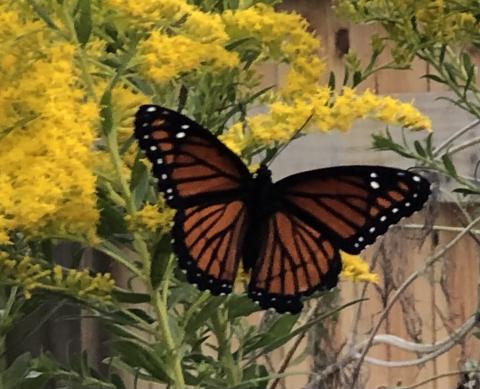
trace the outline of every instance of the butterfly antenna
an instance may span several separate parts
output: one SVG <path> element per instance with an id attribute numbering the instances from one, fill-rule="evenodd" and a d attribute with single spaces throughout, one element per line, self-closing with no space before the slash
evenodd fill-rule
<path id="1" fill-rule="evenodd" d="M 275 159 L 291 142 L 297 138 L 297 137 L 301 132 L 308 124 L 312 118 L 314 114 L 310 114 L 310 115 L 306 120 L 301 127 L 298 128 L 290 138 L 288 141 L 281 145 L 278 149 L 274 150 L 274 152 L 271 156 L 267 155 L 265 159 L 262 163 L 269 167 L 271 164 Z"/>

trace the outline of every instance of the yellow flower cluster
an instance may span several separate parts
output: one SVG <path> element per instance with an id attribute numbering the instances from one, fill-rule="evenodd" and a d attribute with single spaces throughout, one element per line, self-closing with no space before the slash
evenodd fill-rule
<path id="1" fill-rule="evenodd" d="M 410 40 L 412 44 L 418 44 L 418 35 L 422 36 L 421 40 L 423 44 L 429 41 L 448 43 L 459 42 L 470 36 L 478 35 L 479 22 L 476 17 L 478 13 L 478 4 L 469 0 L 338 0 L 336 5 L 340 12 L 358 21 L 388 21 L 388 29 L 397 36 L 400 41 L 406 42 Z M 411 21 L 415 19 L 415 25 Z"/>
<path id="2" fill-rule="evenodd" d="M 19 229 L 32 234 L 75 234 L 94 240 L 98 216 L 95 191 L 95 177 L 92 172 L 92 144 L 95 138 L 95 130 L 99 117 L 99 110 L 97 104 L 86 101 L 75 64 L 75 48 L 67 43 L 52 43 L 48 33 L 40 28 L 37 22 L 32 22 L 0 4 L 0 25 L 9 27 L 0 31 L 1 52 L 0 59 L 0 83 L 2 87 L 0 102 L 0 243 L 8 243 L 8 231 Z"/>
<path id="3" fill-rule="evenodd" d="M 341 255 L 343 266 L 341 276 L 344 278 L 350 279 L 354 281 L 362 281 L 375 283 L 379 283 L 378 274 L 370 272 L 368 263 L 363 260 L 360 256 L 355 255 L 351 255 L 341 251 Z"/>
<path id="4" fill-rule="evenodd" d="M 193 7 L 183 0 L 144 0 L 140 1 L 136 0 L 106 0 L 105 4 L 109 6 L 114 10 L 123 14 L 131 20 L 132 18 L 137 23 L 146 27 L 151 27 L 156 24 L 161 26 L 165 24 L 169 25 L 180 19 L 184 15 L 194 9 Z"/>
<path id="5" fill-rule="evenodd" d="M 349 130 L 357 119 L 374 118 L 389 124 L 397 125 L 412 129 L 431 129 L 431 121 L 410 104 L 401 102 L 390 97 L 382 97 L 374 95 L 368 90 L 362 94 L 358 94 L 352 89 L 346 88 L 336 93 L 318 82 L 325 68 L 325 63 L 318 57 L 319 41 L 307 31 L 307 22 L 298 15 L 277 12 L 271 7 L 264 4 L 258 4 L 247 9 L 234 12 L 229 10 L 223 15 L 229 34 L 236 35 L 252 36 L 262 42 L 265 57 L 279 58 L 289 64 L 290 68 L 280 89 L 269 96 L 268 113 L 247 117 L 244 123 L 234 123 L 221 138 L 227 145 L 238 154 L 256 147 L 268 146 L 289 141 L 297 131 L 308 123 L 310 128 L 315 127 L 325 132 L 334 129 Z"/>
<path id="6" fill-rule="evenodd" d="M 109 273 L 102 274 L 98 274 L 91 276 L 87 270 L 65 269 L 58 265 L 51 269 L 45 269 L 40 264 L 36 263 L 29 257 L 24 257 L 19 260 L 12 259 L 4 252 L 0 252 L 0 283 L 17 286 L 21 288 L 26 299 L 29 299 L 36 290 L 49 291 L 62 293 L 79 299 L 102 303 L 108 303 L 111 299 L 111 294 L 115 284 Z"/>
<path id="7" fill-rule="evenodd" d="M 74 269 L 65 269 L 58 265 L 56 265 L 51 272 L 50 277 L 53 286 L 63 289 L 63 292 L 77 298 L 91 301 L 95 300 L 99 302 L 110 302 L 112 297 L 111 295 L 112 291 L 115 286 L 115 282 L 111 277 L 111 273 L 98 273 L 93 276 L 90 275 L 87 269 L 80 270 Z"/>
<path id="8" fill-rule="evenodd" d="M 133 215 L 127 215 L 126 219 L 132 231 L 146 231 L 167 233 L 171 228 L 174 214 L 174 210 L 167 207 L 164 201 L 160 200 L 158 204 L 147 204 Z"/>
<path id="9" fill-rule="evenodd" d="M 294 134 L 308 122 L 315 127 L 325 132 L 335 129 L 344 131 L 349 130 L 353 125 L 355 120 L 368 118 L 376 119 L 388 124 L 400 126 L 414 130 L 431 130 L 431 120 L 419 112 L 412 104 L 403 102 L 388 96 L 379 96 L 372 93 L 368 90 L 359 95 L 352 88 L 344 88 L 339 95 L 333 96 L 328 87 L 318 87 L 315 94 L 298 97 L 290 103 L 283 101 L 277 101 L 270 104 L 268 113 L 251 116 L 246 119 L 248 129 L 241 123 L 235 123 L 221 138 L 233 151 L 239 154 L 252 144 L 259 145 L 268 145 L 285 142 L 291 139 Z"/>
<path id="10" fill-rule="evenodd" d="M 419 27 L 423 34 L 435 40 L 442 42 L 450 42 L 458 40 L 462 40 L 470 29 L 480 28 L 474 14 L 469 12 L 462 12 L 456 7 L 460 5 L 458 1 L 438 0 L 426 1 L 415 3 L 415 13 L 418 21 Z"/>
<path id="11" fill-rule="evenodd" d="M 139 49 L 139 61 L 142 69 L 150 80 L 154 82 L 165 82 L 174 79 L 180 75 L 193 71 L 198 71 L 206 66 L 217 70 L 236 67 L 239 63 L 238 54 L 225 50 L 222 46 L 215 43 L 202 43 L 183 35 L 171 36 L 154 30 L 149 37 L 140 44 Z"/>

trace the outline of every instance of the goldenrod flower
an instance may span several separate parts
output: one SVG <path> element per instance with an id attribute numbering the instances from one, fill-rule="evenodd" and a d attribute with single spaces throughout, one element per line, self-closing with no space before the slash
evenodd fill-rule
<path id="1" fill-rule="evenodd" d="M 368 263 L 363 260 L 360 256 L 356 255 L 351 255 L 341 251 L 341 256 L 343 265 L 343 269 L 341 273 L 341 277 L 350 279 L 354 281 L 363 281 L 367 282 L 378 283 L 379 279 L 377 274 L 370 272 Z"/>
<path id="2" fill-rule="evenodd" d="M 144 230 L 152 232 L 161 231 L 166 232 L 171 229 L 174 212 L 171 208 L 168 208 L 162 199 L 158 204 L 147 204 L 133 215 L 127 215 L 126 219 L 132 231 L 140 231 Z"/>
<path id="3" fill-rule="evenodd" d="M 11 258 L 4 252 L 0 252 L 0 282 L 4 284 L 13 285 L 17 286 L 21 288 L 26 299 L 29 299 L 35 291 L 51 291 L 66 294 L 75 298 L 101 303 L 107 303 L 111 301 L 111 294 L 115 284 L 109 273 L 102 274 L 98 274 L 91 276 L 87 270 L 64 269 L 58 264 L 52 269 L 43 268 L 40 264 L 34 262 L 32 258 L 27 256 L 17 260 Z"/>

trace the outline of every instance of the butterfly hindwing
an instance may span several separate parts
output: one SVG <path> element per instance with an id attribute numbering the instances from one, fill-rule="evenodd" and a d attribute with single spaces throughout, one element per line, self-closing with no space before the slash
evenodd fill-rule
<path id="1" fill-rule="evenodd" d="M 415 173 L 399 169 L 376 166 L 341 166 L 304 172 L 287 177 L 275 184 L 290 211 L 319 231 L 323 231 L 331 239 L 333 246 L 352 254 L 357 254 L 387 231 L 388 227 L 422 208 L 430 193 L 430 182 Z"/>
<path id="2" fill-rule="evenodd" d="M 159 181 L 159 189 L 164 192 L 168 204 L 176 209 L 204 201 L 222 201 L 224 196 L 234 196 L 252 176 L 240 159 L 211 133 L 187 117 L 169 109 L 155 105 L 142 105 L 136 115 L 135 124 L 135 136 L 153 166 L 153 174 Z"/>
<path id="3" fill-rule="evenodd" d="M 314 229 L 309 225 L 287 211 L 281 210 L 271 215 L 264 224 L 262 232 L 259 237 L 262 243 L 256 264 L 253 269 L 248 290 L 249 296 L 254 300 L 259 302 L 263 309 L 272 308 L 281 313 L 285 312 L 296 313 L 300 312 L 303 305 L 300 298 L 322 289 L 330 289 L 338 283 L 338 275 L 341 270 L 341 261 L 339 252 L 322 232 Z"/>
<path id="4" fill-rule="evenodd" d="M 208 205 L 198 205 L 177 211 L 175 218 L 175 224 L 172 233 L 174 241 L 174 250 L 178 257 L 180 267 L 186 271 L 188 281 L 197 285 L 202 290 L 209 290 L 214 294 L 231 293 L 240 260 L 240 252 L 245 233 L 246 219 L 246 210 L 244 202 L 239 200 Z"/>

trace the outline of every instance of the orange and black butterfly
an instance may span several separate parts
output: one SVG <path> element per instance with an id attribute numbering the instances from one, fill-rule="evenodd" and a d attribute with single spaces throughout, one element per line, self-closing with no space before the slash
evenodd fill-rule
<path id="1" fill-rule="evenodd" d="M 336 285 L 342 267 L 339 249 L 352 254 L 357 254 L 400 219 L 422 208 L 430 193 L 430 183 L 425 179 L 409 171 L 377 166 L 341 166 L 302 172 L 273 183 L 269 169 L 263 165 L 252 175 L 241 159 L 207 130 L 188 118 L 174 111 L 155 105 L 143 105 L 138 111 L 135 122 L 135 137 L 153 165 L 153 174 L 159 181 L 159 189 L 164 193 L 167 203 L 176 210 L 172 234 L 174 250 L 190 282 L 217 295 L 231 292 L 240 261 L 246 270 L 252 270 L 247 294 L 264 309 L 273 308 L 278 312 L 298 313 L 302 308 L 301 297 Z"/>

